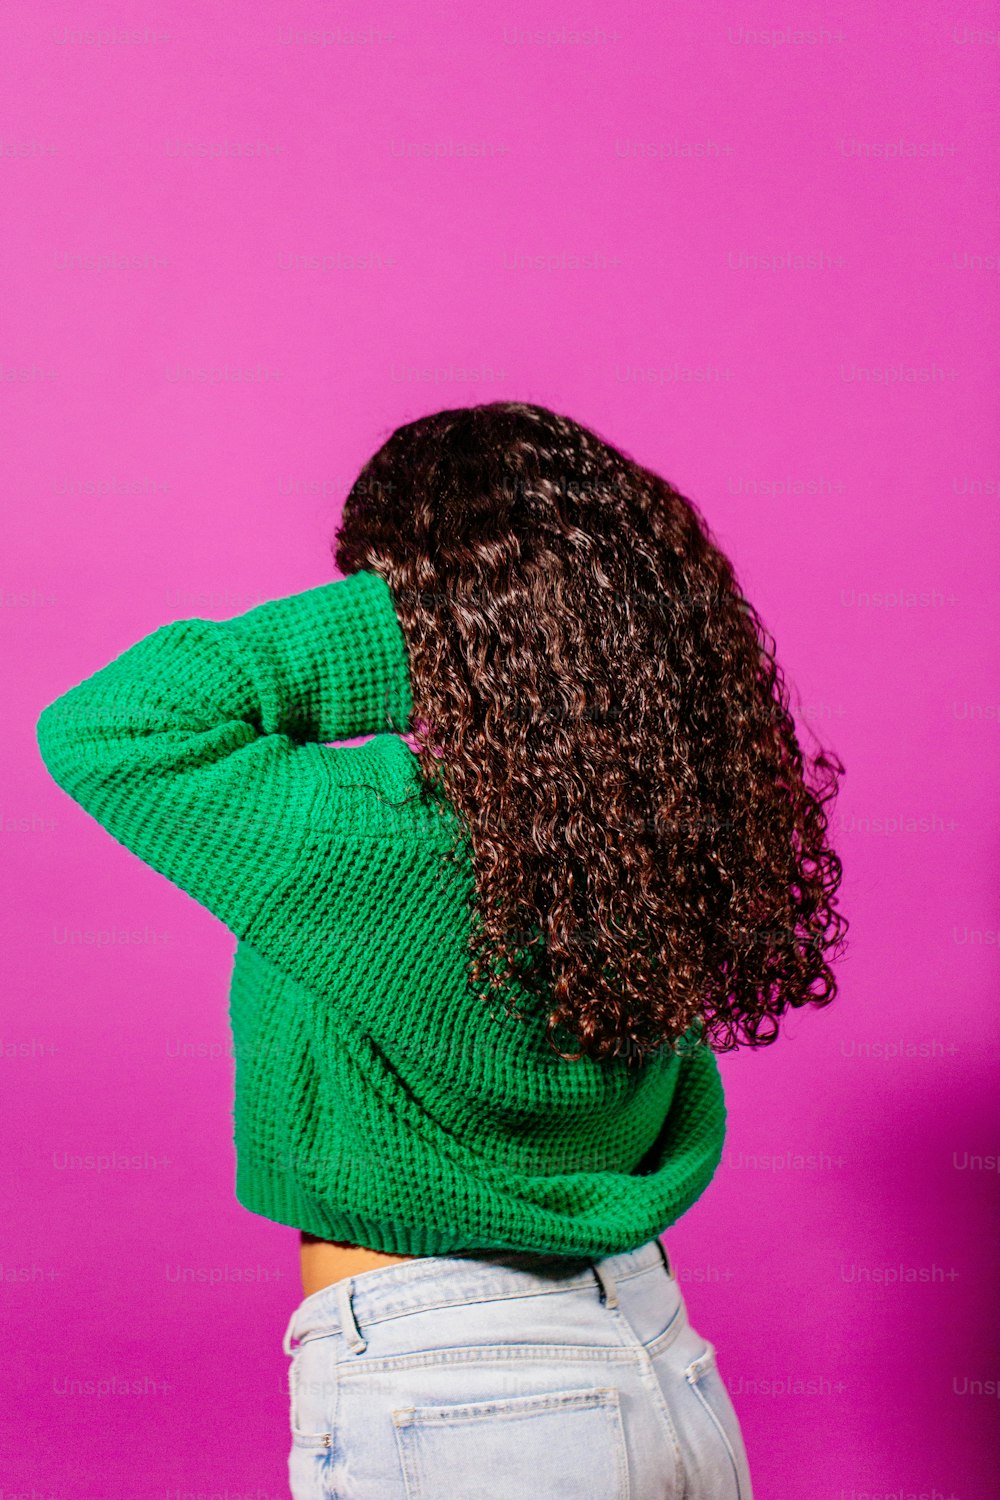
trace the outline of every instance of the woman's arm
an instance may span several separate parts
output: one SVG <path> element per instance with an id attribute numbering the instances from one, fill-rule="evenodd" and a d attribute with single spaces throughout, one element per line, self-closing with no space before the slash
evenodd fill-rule
<path id="1" fill-rule="evenodd" d="M 358 794 L 339 784 L 330 759 L 358 754 L 351 749 L 330 750 L 322 742 L 408 728 L 412 707 L 405 643 L 386 582 L 374 572 L 360 572 L 298 594 L 264 603 L 229 621 L 179 620 L 163 625 L 46 707 L 37 722 L 41 758 L 55 781 L 118 840 L 266 954 L 289 956 L 289 928 L 298 928 L 293 968 L 304 981 L 320 981 L 321 956 L 307 930 L 315 913 L 294 909 L 304 901 L 330 902 L 324 874 L 342 837 L 378 838 Z"/>

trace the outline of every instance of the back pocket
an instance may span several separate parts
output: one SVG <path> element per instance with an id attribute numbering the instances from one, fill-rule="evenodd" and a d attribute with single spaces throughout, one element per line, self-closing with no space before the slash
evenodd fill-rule
<path id="1" fill-rule="evenodd" d="M 629 1500 L 628 1468 L 618 1391 L 612 1387 L 596 1387 L 457 1404 L 397 1408 L 391 1412 L 409 1500 L 539 1500 Z"/>

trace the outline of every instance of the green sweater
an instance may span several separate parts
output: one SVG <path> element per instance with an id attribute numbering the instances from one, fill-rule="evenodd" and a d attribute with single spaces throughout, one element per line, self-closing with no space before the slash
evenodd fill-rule
<path id="1" fill-rule="evenodd" d="M 409 729 L 413 705 L 404 639 L 385 580 L 366 570 L 262 605 L 226 622 L 184 618 L 160 627 L 45 708 L 36 727 L 41 755 L 52 777 L 119 842 L 210 910 L 238 937 L 229 1000 L 235 1059 L 236 1198 L 250 1211 L 321 1236 L 398 1254 L 443 1255 L 499 1249 L 593 1257 L 635 1249 L 677 1220 L 707 1187 L 721 1159 L 727 1114 L 715 1055 L 693 1029 L 682 1051 L 665 1050 L 630 1072 L 623 1059 L 563 1061 L 544 1042 L 545 1008 L 535 1005 L 524 1021 L 476 998 L 468 983 L 468 893 L 474 890 L 470 849 L 454 809 L 422 799 L 418 757 L 388 724 Z M 459 858 L 442 871 L 441 858 L 459 836 Z M 327 743 L 371 735 L 360 747 Z"/>

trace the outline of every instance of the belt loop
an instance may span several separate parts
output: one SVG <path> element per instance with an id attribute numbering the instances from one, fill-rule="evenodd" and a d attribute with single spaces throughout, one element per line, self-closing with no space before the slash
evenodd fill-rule
<path id="1" fill-rule="evenodd" d="M 340 1318 L 341 1329 L 347 1340 L 349 1348 L 355 1353 L 361 1353 L 367 1348 L 367 1342 L 360 1333 L 354 1314 L 352 1305 L 353 1285 L 353 1277 L 344 1277 L 336 1283 L 336 1297 Z"/>
<path id="2" fill-rule="evenodd" d="M 618 1302 L 615 1282 L 610 1269 L 604 1261 L 592 1262 L 592 1268 L 599 1285 L 601 1303 L 610 1308 L 618 1307 Z"/>
<path id="3" fill-rule="evenodd" d="M 676 1280 L 675 1272 L 666 1247 L 663 1243 L 661 1239 L 657 1238 L 656 1243 L 667 1274 L 670 1279 Z"/>
<path id="4" fill-rule="evenodd" d="M 282 1347 L 285 1354 L 290 1357 L 294 1352 L 291 1345 L 293 1330 L 299 1308 L 297 1306 L 290 1316 L 282 1342 Z"/>

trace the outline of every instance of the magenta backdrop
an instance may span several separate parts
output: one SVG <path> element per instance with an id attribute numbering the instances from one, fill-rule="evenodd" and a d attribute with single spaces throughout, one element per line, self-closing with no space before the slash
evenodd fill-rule
<path id="1" fill-rule="evenodd" d="M 702 506 L 776 639 L 801 725 L 834 746 L 848 765 L 835 824 L 852 931 L 835 1005 L 794 1015 L 778 1047 L 722 1057 L 731 1119 L 725 1159 L 705 1197 L 667 1235 L 695 1325 L 713 1339 L 746 1435 L 758 1500 L 992 1497 L 997 1375 L 990 1311 L 996 1287 L 996 1079 L 989 1074 L 996 1009 L 997 544 L 998 447 L 990 442 L 997 344 L 996 7 L 853 2 L 824 11 L 776 0 L 757 31 L 740 5 L 504 6 L 502 16 L 394 3 L 334 16 L 326 5 L 19 3 L 5 10 L 0 120 L 3 478 L 9 497 L 1 614 L 13 670 L 5 690 L 6 1007 L 1 1035 L 8 1174 L 2 1251 L 4 1451 L 0 1497 L 286 1496 L 285 1325 L 299 1291 L 296 1234 L 235 1204 L 226 990 L 234 940 L 210 915 L 115 843 L 46 778 L 33 729 L 41 706 L 161 623 L 184 616 L 224 617 L 331 577 L 328 542 L 355 471 L 395 424 L 436 408 L 505 396 L 538 400 L 578 417 L 667 475 Z"/>

